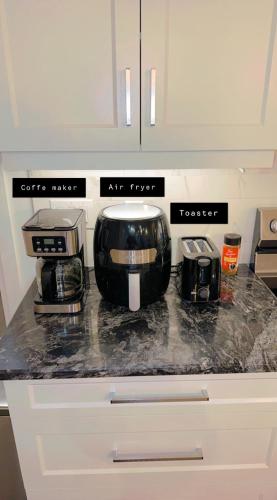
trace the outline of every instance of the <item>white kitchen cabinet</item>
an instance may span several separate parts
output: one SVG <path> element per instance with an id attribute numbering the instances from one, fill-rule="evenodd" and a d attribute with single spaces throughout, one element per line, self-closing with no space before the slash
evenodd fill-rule
<path id="1" fill-rule="evenodd" d="M 0 5 L 0 151 L 52 151 L 67 150 L 114 151 L 118 150 L 135 151 L 139 149 L 139 0 L 37 0 L 1 0 Z"/>
<path id="2" fill-rule="evenodd" d="M 142 0 L 142 147 L 144 151 L 157 151 L 161 150 L 176 151 L 239 150 L 272 150 L 277 148 L 277 39 L 276 35 L 277 5 L 276 0 L 150 0 Z"/>
<path id="3" fill-rule="evenodd" d="M 236 500 L 242 497 L 247 500 L 276 500 L 277 490 L 275 478 L 277 463 L 277 378 L 274 374 L 260 375 L 191 376 L 173 376 L 56 380 L 7 381 L 5 387 L 26 490 L 29 500 L 68 498 L 73 500 L 90 498 L 94 500 L 169 500 L 183 500 L 185 491 L 187 500 Z"/>
<path id="4" fill-rule="evenodd" d="M 191 166 L 212 167 L 217 165 L 261 168 L 273 166 L 274 151 L 277 147 L 277 47 L 276 34 L 277 0 L 141 0 L 141 14 L 139 0 L 23 0 L 0 0 L 0 151 L 56 151 L 133 152 L 127 159 L 129 169 L 145 163 L 153 167 Z M 176 156 L 157 158 L 157 153 L 166 151 Z M 126 158 L 114 159 L 120 163 L 126 162 Z M 141 62 L 140 57 L 140 22 L 141 26 Z M 110 169 L 110 156 L 105 161 Z M 175 155 L 182 152 L 182 158 Z"/>

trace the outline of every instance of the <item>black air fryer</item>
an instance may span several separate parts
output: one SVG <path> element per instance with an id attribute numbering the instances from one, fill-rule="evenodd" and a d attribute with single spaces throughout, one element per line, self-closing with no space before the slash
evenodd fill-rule
<path id="1" fill-rule="evenodd" d="M 179 245 L 182 255 L 182 262 L 178 265 L 177 280 L 177 287 L 181 296 L 185 301 L 192 302 L 204 302 L 217 301 L 220 297 L 220 286 L 221 268 L 220 255 L 218 250 L 211 240 L 205 237 L 185 237 L 179 239 Z"/>
<path id="2" fill-rule="evenodd" d="M 136 203 L 127 203 L 108 207 L 102 210 L 97 219 L 94 236 L 94 263 L 97 286 L 104 299 L 118 305 L 123 305 L 134 311 L 161 298 L 168 286 L 171 266 L 171 241 L 166 216 L 160 208 L 154 206 Z"/>

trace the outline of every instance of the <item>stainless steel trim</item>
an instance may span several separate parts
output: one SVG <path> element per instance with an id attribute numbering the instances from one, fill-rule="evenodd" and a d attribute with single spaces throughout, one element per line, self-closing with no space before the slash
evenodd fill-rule
<path id="1" fill-rule="evenodd" d="M 33 257 L 48 257 L 52 256 L 55 257 L 72 256 L 77 254 L 81 249 L 84 244 L 85 240 L 85 213 L 83 210 L 78 220 L 77 227 L 72 228 L 67 230 L 44 230 L 38 231 L 30 229 L 26 229 L 22 230 L 27 255 Z M 67 252 L 36 252 L 33 250 L 32 237 L 64 237 L 66 245 Z"/>
<path id="2" fill-rule="evenodd" d="M 2 381 L 0 381 L 0 416 L 9 416 L 9 413 L 7 400 L 5 392 L 4 385 Z"/>
<path id="3" fill-rule="evenodd" d="M 157 254 L 157 248 L 149 248 L 151 249 L 133 250 L 127 250 L 111 249 L 110 252 L 111 258 L 113 263 L 120 264 L 128 265 L 137 264 L 145 264 L 155 262 Z"/>
<path id="4" fill-rule="evenodd" d="M 80 312 L 82 309 L 82 301 L 77 302 L 69 304 L 40 304 L 34 303 L 34 312 L 37 313 L 46 313 L 50 314 L 65 313 L 70 313 L 72 314 Z"/>
<path id="5" fill-rule="evenodd" d="M 169 453 L 165 453 L 161 455 L 156 453 L 150 454 L 145 453 L 139 454 L 129 454 L 121 453 L 116 450 L 113 451 L 113 462 L 116 463 L 146 462 L 157 462 L 180 461 L 188 461 L 203 460 L 203 452 L 201 448 L 195 448 L 197 449 L 186 452 Z"/>
<path id="6" fill-rule="evenodd" d="M 270 225 L 270 229 L 273 233 L 277 233 L 277 219 L 275 218 L 271 220 Z"/>
<path id="7" fill-rule="evenodd" d="M 126 126 L 131 126 L 131 72 L 130 68 L 126 68 L 125 71 L 125 82 L 126 102 Z"/>
<path id="8" fill-rule="evenodd" d="M 277 219 L 277 208 L 272 208 L 268 207 L 270 208 L 260 208 L 258 209 L 260 213 L 260 239 L 261 241 L 265 240 L 276 241 L 276 246 L 277 244 L 277 233 L 272 231 L 270 226 L 272 221 L 272 220 Z"/>
<path id="9" fill-rule="evenodd" d="M 51 230 L 43 231 L 23 231 L 23 236 L 25 244 L 26 252 L 28 256 L 43 257 L 51 257 L 49 256 L 59 257 L 76 255 L 80 249 L 78 228 L 74 228 L 73 230 L 67 231 L 55 231 Z M 65 237 L 67 252 L 62 253 L 56 252 L 35 252 L 33 249 L 32 237 L 49 237 Z"/>
<path id="10" fill-rule="evenodd" d="M 151 127 L 156 125 L 156 70 L 155 68 L 151 68 L 150 73 L 150 123 Z"/>
<path id="11" fill-rule="evenodd" d="M 180 395 L 167 396 L 161 395 L 138 396 L 132 397 L 123 395 L 119 395 L 113 394 L 110 401 L 110 404 L 130 404 L 153 403 L 176 403 L 199 402 L 209 402 L 209 396 L 207 390 L 204 389 L 197 393 L 191 393 Z"/>
<path id="12" fill-rule="evenodd" d="M 255 273 L 262 276 L 263 275 L 277 275 L 277 253 L 260 253 L 256 252 L 255 257 Z"/>
<path id="13" fill-rule="evenodd" d="M 55 225 L 50 225 L 44 224 L 44 225 L 40 222 L 36 223 L 35 225 L 33 221 L 36 215 L 40 221 L 40 216 L 42 212 L 46 212 L 50 213 L 57 210 L 58 210 L 60 214 L 62 212 L 66 212 L 72 210 L 72 209 L 62 209 L 44 208 L 45 209 L 40 209 L 38 210 L 23 224 L 22 229 L 24 231 L 35 230 L 39 230 L 40 228 L 47 229 L 60 229 L 71 230 L 79 226 L 81 222 L 81 220 L 84 216 L 84 210 L 82 209 L 73 209 L 74 210 L 79 213 L 78 217 L 76 218 L 74 224 L 72 221 L 72 225 L 59 227 Z M 31 222 L 32 220 L 32 224 L 30 224 Z"/>

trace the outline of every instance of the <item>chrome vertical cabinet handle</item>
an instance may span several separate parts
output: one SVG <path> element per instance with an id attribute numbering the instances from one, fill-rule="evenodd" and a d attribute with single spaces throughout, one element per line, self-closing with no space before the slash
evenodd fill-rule
<path id="1" fill-rule="evenodd" d="M 126 102 L 125 100 L 126 110 L 126 126 L 131 126 L 131 69 L 126 67 L 125 72 L 125 94 Z"/>
<path id="2" fill-rule="evenodd" d="M 151 68 L 150 73 L 150 126 L 155 126 L 156 124 L 156 70 L 155 68 Z"/>

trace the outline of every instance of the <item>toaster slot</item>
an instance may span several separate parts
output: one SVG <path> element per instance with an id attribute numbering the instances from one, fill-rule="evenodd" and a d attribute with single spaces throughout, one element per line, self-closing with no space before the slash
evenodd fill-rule
<path id="1" fill-rule="evenodd" d="M 213 251 L 212 247 L 210 245 L 206 239 L 202 238 L 182 238 L 182 242 L 186 252 L 190 254 L 193 253 L 193 254 L 212 253 Z"/>

